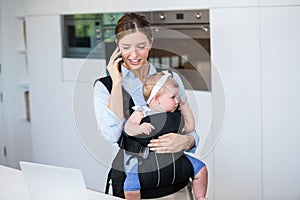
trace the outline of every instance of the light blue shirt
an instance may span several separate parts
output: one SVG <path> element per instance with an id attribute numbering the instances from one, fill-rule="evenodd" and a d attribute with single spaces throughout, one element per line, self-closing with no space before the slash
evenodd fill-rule
<path id="1" fill-rule="evenodd" d="M 94 106 L 99 133 L 107 140 L 111 142 L 115 145 L 117 145 L 117 142 L 122 132 L 123 126 L 125 122 L 125 119 L 121 119 L 111 111 L 108 107 L 110 97 L 110 93 L 102 82 L 97 81 L 95 85 L 94 92 Z M 146 105 L 142 90 L 143 84 L 139 78 L 135 77 L 133 73 L 129 70 L 122 66 L 122 84 L 123 88 L 127 91 L 132 98 L 135 105 Z M 179 95 L 184 101 L 186 97 L 184 87 L 182 81 L 177 73 L 173 72 L 173 77 L 177 82 L 179 86 Z M 193 136 L 195 140 L 195 144 L 193 148 L 188 151 L 194 153 L 199 143 L 199 135 L 194 131 L 186 134 Z M 148 75 L 149 76 L 157 72 L 155 67 L 151 63 Z"/>

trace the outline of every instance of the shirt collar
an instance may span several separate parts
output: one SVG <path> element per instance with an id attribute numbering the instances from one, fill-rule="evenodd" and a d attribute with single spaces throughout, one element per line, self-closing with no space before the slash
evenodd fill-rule
<path id="1" fill-rule="evenodd" d="M 129 70 L 122 65 L 121 67 L 122 71 L 122 78 L 126 77 L 126 76 L 130 77 L 134 77 L 134 74 Z M 149 63 L 150 65 L 148 76 L 148 77 L 153 74 L 157 72 L 157 71 L 153 64 L 151 63 Z"/>
<path id="2" fill-rule="evenodd" d="M 133 77 L 133 73 L 122 65 L 121 66 L 122 74 L 122 78 L 124 78 L 124 77 L 132 75 Z"/>
<path id="3" fill-rule="evenodd" d="M 150 62 L 150 67 L 148 75 L 150 75 L 148 76 L 152 75 L 157 72 L 157 71 L 153 64 L 151 63 Z"/>

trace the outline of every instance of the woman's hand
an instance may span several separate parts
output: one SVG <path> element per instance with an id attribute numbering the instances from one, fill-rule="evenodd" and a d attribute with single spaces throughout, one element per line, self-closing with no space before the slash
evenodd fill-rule
<path id="1" fill-rule="evenodd" d="M 109 73 L 112 80 L 112 87 L 111 92 L 110 99 L 108 103 L 108 108 L 117 115 L 120 119 L 121 121 L 124 117 L 123 104 L 122 84 L 122 74 L 118 69 L 118 64 L 122 59 L 122 57 L 118 57 L 122 54 L 121 53 L 118 48 L 116 48 L 111 57 L 107 66 L 107 69 Z"/>
<path id="2" fill-rule="evenodd" d="M 155 151 L 157 153 L 174 153 L 191 149 L 194 145 L 194 137 L 189 135 L 182 135 L 174 133 L 169 133 L 164 135 L 163 135 L 156 139 L 151 140 L 149 144 L 147 145 L 149 146 L 151 151 Z"/>
<path id="3" fill-rule="evenodd" d="M 118 68 L 119 68 L 119 62 L 122 61 L 121 53 L 118 47 L 117 47 L 112 54 L 110 58 L 109 62 L 107 66 L 107 69 L 114 83 L 119 83 L 122 79 L 122 75 Z"/>

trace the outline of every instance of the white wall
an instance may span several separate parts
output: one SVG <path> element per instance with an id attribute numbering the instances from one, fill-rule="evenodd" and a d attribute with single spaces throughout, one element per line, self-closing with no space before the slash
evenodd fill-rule
<path id="1" fill-rule="evenodd" d="M 3 118 L 3 113 L 4 115 L 2 101 L 0 101 L 0 163 L 5 164 L 4 147 L 5 146 L 4 139 L 4 135 Z M 4 85 L 2 78 L 3 80 L 2 70 L 2 66 L 0 66 L 0 96 L 1 95 L 3 91 L 3 83 Z M 0 20 L 0 44 L 2 44 L 2 34 L 3 36 L 2 29 L 2 20 Z M 0 0 L 0 19 L 2 19 L 3 18 L 1 10 L 2 6 L 2 0 Z M 0 48 L 0 65 L 2 64 L 2 48 Z"/>
<path id="2" fill-rule="evenodd" d="M 267 7 L 261 9 L 261 46 L 262 88 L 262 121 L 263 125 L 262 129 L 263 133 L 263 177 L 264 199 L 280 199 L 281 196 L 287 199 L 300 199 L 300 193 L 299 189 L 300 181 L 300 175 L 299 171 L 300 165 L 299 145 L 300 137 L 299 131 L 300 123 L 300 108 L 299 104 L 300 100 L 299 80 L 300 68 L 300 60 L 299 56 L 300 48 L 300 41 L 299 37 L 300 31 L 300 6 L 296 7 Z M 278 24 L 284 24 L 285 29 L 278 29 Z M 274 188 L 281 188 L 275 191 Z"/>
<path id="3" fill-rule="evenodd" d="M 28 80 L 28 76 L 26 62 L 26 56 L 24 53 L 24 40 L 22 19 L 17 18 L 20 16 L 24 16 L 24 0 L 6 1 L 2 0 L 1 3 L 1 51 L 2 57 L 1 61 L 2 67 L 2 72 L 1 77 L 2 81 L 1 86 L 3 94 L 3 102 L 0 115 L 3 115 L 3 125 L 0 129 L 2 128 L 4 134 L 2 143 L 7 147 L 7 156 L 5 159 L 5 163 L 10 166 L 18 168 L 18 160 L 22 159 L 27 160 L 31 160 L 31 141 L 30 124 L 25 119 L 25 103 L 24 92 L 27 89 L 23 83 Z M 22 49 L 22 53 L 18 51 Z"/>
<path id="4" fill-rule="evenodd" d="M 300 199 L 299 184 L 300 176 L 298 170 L 300 166 L 299 146 L 297 142 L 299 138 L 299 104 L 300 96 L 298 86 L 300 82 L 298 77 L 299 71 L 299 60 L 298 56 L 300 43 L 299 34 L 299 6 L 285 6 L 287 2 L 281 2 L 284 6 L 279 6 L 279 1 L 274 4 L 254 7 L 216 7 L 211 9 L 212 45 L 212 56 L 213 62 L 220 73 L 224 83 L 226 107 L 225 118 L 222 137 L 214 151 L 214 185 L 215 199 Z M 278 25 L 282 25 L 286 28 L 280 29 Z"/>
<path id="5" fill-rule="evenodd" d="M 47 15 L 49 16 L 29 17 L 26 19 L 27 23 L 28 37 L 28 57 L 29 65 L 31 101 L 32 123 L 33 161 L 68 167 L 78 168 L 82 170 L 87 182 L 88 187 L 98 190 L 103 190 L 104 186 L 104 179 L 107 169 L 94 159 L 84 148 L 79 139 L 74 122 L 73 115 L 73 106 L 72 102 L 73 88 L 73 82 L 63 82 L 62 70 L 60 17 L 55 15 Z"/>
<path id="6" fill-rule="evenodd" d="M 262 189 L 261 177 L 262 173 L 261 152 L 262 145 L 261 136 L 261 81 L 260 72 L 259 15 L 259 8 L 229 8 L 227 9 L 213 9 L 211 12 L 211 20 L 212 32 L 211 36 L 212 44 L 212 61 L 222 78 L 225 91 L 225 118 L 222 137 L 215 149 L 214 154 L 215 199 L 261 199 Z"/>

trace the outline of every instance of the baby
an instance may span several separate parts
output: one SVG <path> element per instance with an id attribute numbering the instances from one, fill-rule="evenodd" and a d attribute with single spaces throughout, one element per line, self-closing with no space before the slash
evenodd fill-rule
<path id="1" fill-rule="evenodd" d="M 154 119 L 151 123 L 142 121 L 148 116 L 152 116 L 162 113 L 170 113 L 166 117 L 178 118 L 173 116 L 179 116 L 179 124 L 178 121 L 169 123 L 173 126 L 177 126 L 178 132 L 179 134 L 183 134 L 194 131 L 195 127 L 193 114 L 186 100 L 183 103 L 178 96 L 179 90 L 177 82 L 173 79 L 171 74 L 167 71 L 155 73 L 145 81 L 143 88 L 143 93 L 148 105 L 144 106 L 134 106 L 134 111 L 125 124 L 124 130 L 129 136 L 139 138 L 154 138 L 170 132 L 157 133 L 158 131 L 153 131 L 161 126 L 153 123 Z M 207 186 L 207 182 L 200 181 L 200 170 L 205 167 L 205 164 L 201 161 L 189 155 L 181 154 L 187 158 L 191 165 L 194 171 L 192 176 L 193 180 L 192 185 L 194 195 L 196 200 L 202 200 L 206 199 L 204 194 Z M 140 190 L 143 185 L 140 181 L 138 173 L 138 164 L 135 164 L 129 172 L 127 172 L 127 176 L 124 183 L 124 193 L 126 199 L 140 199 Z M 166 177 L 163 175 L 169 173 L 159 174 L 160 169 L 158 169 L 158 179 L 169 179 L 171 180 L 169 184 L 173 184 L 178 175 L 174 173 L 174 177 Z M 159 165 L 157 154 L 154 152 L 155 158 L 152 162 L 158 162 L 157 165 Z M 182 115 L 172 115 L 172 113 L 178 113 Z M 172 153 L 174 163 L 178 160 L 174 160 L 174 156 Z M 144 151 L 143 157 L 147 158 Z M 167 156 L 170 154 L 162 154 Z"/>

